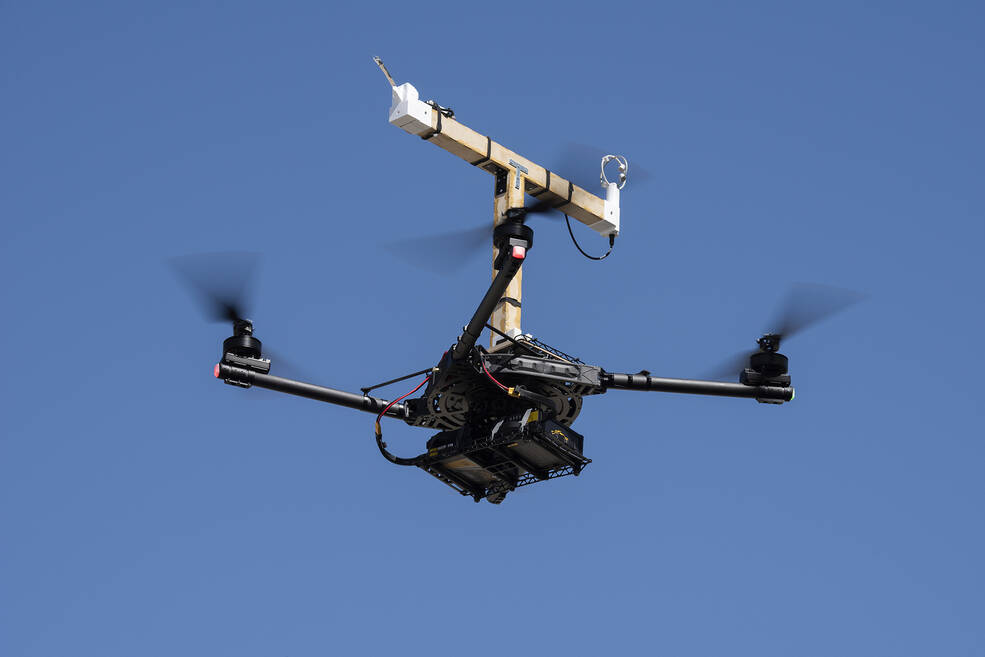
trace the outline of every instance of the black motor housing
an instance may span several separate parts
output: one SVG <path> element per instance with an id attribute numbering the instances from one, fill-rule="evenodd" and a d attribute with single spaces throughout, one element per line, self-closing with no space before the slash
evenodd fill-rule
<path id="1" fill-rule="evenodd" d="M 253 337 L 253 326 L 251 320 L 237 319 L 233 321 L 233 335 L 223 341 L 223 355 L 230 353 L 240 357 L 257 359 L 261 358 L 261 350 L 262 344 L 260 340 Z"/>

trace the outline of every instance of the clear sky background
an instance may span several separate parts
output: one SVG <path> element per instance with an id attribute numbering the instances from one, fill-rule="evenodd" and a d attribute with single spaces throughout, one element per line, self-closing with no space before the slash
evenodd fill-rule
<path id="1" fill-rule="evenodd" d="M 0 654 L 7 656 L 100 655 L 551 654 L 970 656 L 985 654 L 982 293 L 985 198 L 985 10 L 975 2 L 673 3 L 348 3 L 6 3 L 0 9 L 0 266 L 4 375 L 0 380 Z M 449 277 L 411 266 L 386 251 L 386 242 L 491 222 L 492 177 L 386 123 L 391 94 L 371 55 L 471 127 L 564 174 L 556 153 L 570 140 L 625 154 L 653 175 L 623 191 L 623 235 L 607 262 L 591 263 L 573 250 L 562 224 L 542 222 L 524 272 L 524 328 L 547 342 L 611 370 L 695 377 L 756 339 L 791 282 L 812 281 L 858 290 L 869 299 L 786 344 L 798 398 L 780 408 L 742 400 L 620 392 L 589 399 L 576 425 L 594 462 L 581 475 L 520 489 L 500 506 L 472 503 L 416 469 L 391 466 L 375 449 L 370 415 L 311 401 L 222 385 L 211 376 L 227 326 L 207 323 L 164 264 L 174 254 L 250 249 L 265 254 L 253 315 L 260 339 L 303 365 L 320 384 L 351 390 L 433 364 L 471 315 L 489 280 L 488 254 Z M 395 452 L 415 455 L 430 434 L 389 421 L 386 434 Z M 578 224 L 586 249 L 601 251 L 605 241 Z"/>

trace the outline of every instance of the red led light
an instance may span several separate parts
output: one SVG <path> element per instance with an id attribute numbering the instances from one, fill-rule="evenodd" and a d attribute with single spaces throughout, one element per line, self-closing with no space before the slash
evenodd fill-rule
<path id="1" fill-rule="evenodd" d="M 519 246 L 514 246 L 512 252 L 513 258 L 520 260 L 524 259 L 526 251 L 525 247 Z"/>
<path id="2" fill-rule="evenodd" d="M 221 364 L 217 363 L 214 368 L 214 376 L 217 378 L 221 377 L 220 376 L 220 365 Z"/>

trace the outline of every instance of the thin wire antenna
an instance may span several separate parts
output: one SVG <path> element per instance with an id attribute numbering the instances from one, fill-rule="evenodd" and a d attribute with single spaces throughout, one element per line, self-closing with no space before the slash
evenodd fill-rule
<path id="1" fill-rule="evenodd" d="M 381 58 L 377 56 L 374 56 L 373 59 L 387 79 L 391 86 L 395 88 L 397 85 L 385 66 Z"/>

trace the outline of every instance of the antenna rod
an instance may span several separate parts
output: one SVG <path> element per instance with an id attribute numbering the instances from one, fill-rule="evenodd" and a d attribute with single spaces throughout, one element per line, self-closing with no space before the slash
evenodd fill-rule
<path id="1" fill-rule="evenodd" d="M 374 61 L 379 67 L 389 82 L 391 86 L 395 88 L 397 85 L 385 66 L 381 58 L 375 55 L 373 58 Z"/>

